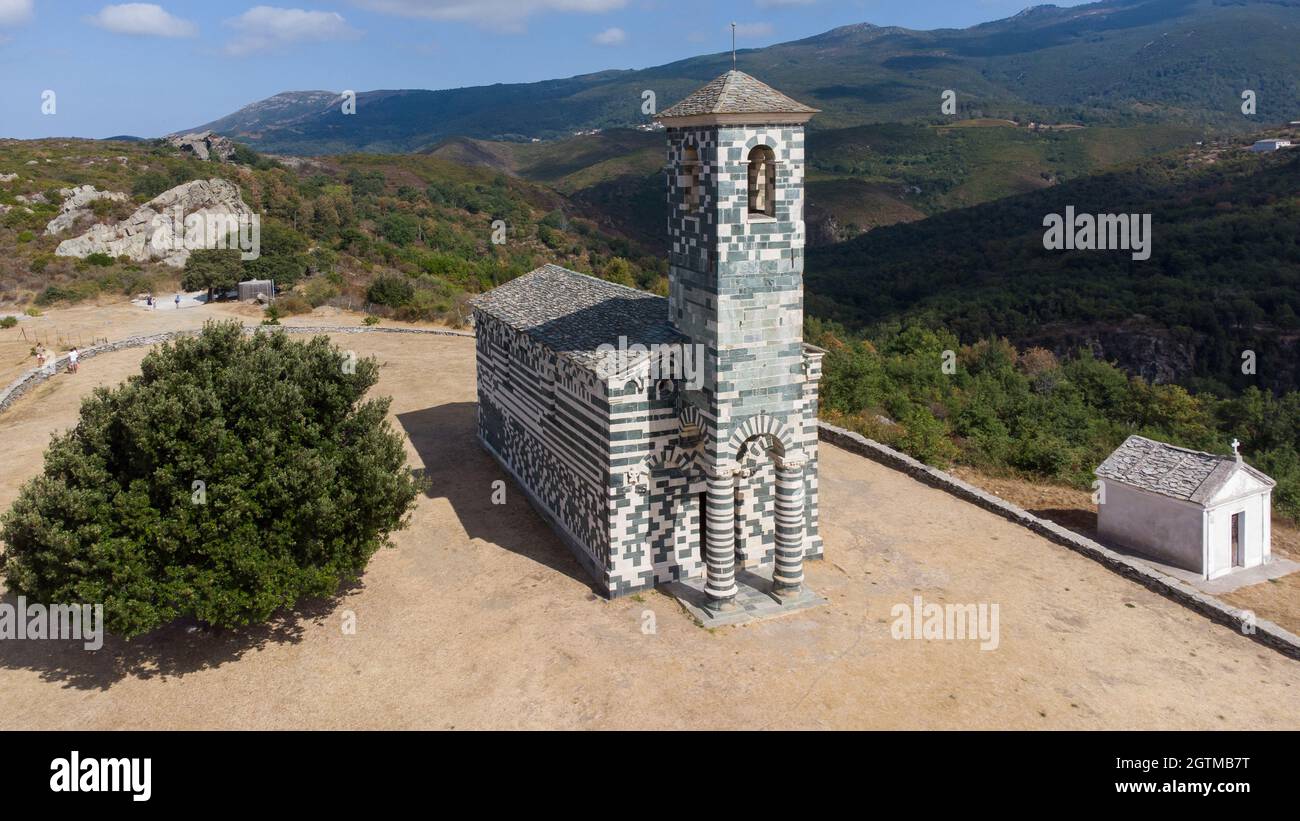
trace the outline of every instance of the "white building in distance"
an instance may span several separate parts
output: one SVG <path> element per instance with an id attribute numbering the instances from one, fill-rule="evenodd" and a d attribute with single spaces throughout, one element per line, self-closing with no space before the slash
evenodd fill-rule
<path id="1" fill-rule="evenodd" d="M 1185 449 L 1132 435 L 1095 470 L 1102 484 L 1097 527 L 1102 538 L 1130 548 L 1157 561 L 1197 573 L 1206 580 L 1268 562 L 1271 555 L 1271 494 L 1275 481 L 1244 462 L 1239 455 L 1223 456 Z"/>
<path id="2" fill-rule="evenodd" d="M 1271 152 L 1292 147 L 1292 141 L 1285 139 L 1263 139 L 1255 142 L 1248 150 L 1262 153 L 1267 152 Z"/>

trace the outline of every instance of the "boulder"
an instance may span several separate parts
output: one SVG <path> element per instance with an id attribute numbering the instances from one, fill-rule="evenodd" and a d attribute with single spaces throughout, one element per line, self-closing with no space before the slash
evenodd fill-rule
<path id="1" fill-rule="evenodd" d="M 235 144 L 230 140 L 211 131 L 180 135 L 173 135 L 166 138 L 168 143 L 183 153 L 191 153 L 199 159 L 206 161 L 229 162 L 235 153 Z"/>
<path id="2" fill-rule="evenodd" d="M 57 235 L 69 229 L 82 217 L 93 215 L 89 205 L 98 200 L 125 201 L 129 197 L 126 193 L 98 191 L 92 184 L 69 189 L 62 189 L 59 194 L 65 198 L 59 214 L 47 225 L 46 235 Z"/>
<path id="3" fill-rule="evenodd" d="M 113 257 L 125 256 L 135 262 L 145 263 L 159 261 L 179 269 L 185 265 L 191 248 L 222 247 L 205 236 L 204 225 L 225 226 L 252 219 L 255 215 L 243 201 L 238 186 L 226 180 L 210 179 L 189 182 L 164 192 L 136 211 L 128 218 L 113 225 L 97 224 L 81 236 L 61 242 L 55 253 L 59 256 L 84 258 L 94 253 L 103 253 Z M 194 225 L 199 226 L 199 233 L 195 234 Z M 187 225 L 191 226 L 188 238 Z"/>

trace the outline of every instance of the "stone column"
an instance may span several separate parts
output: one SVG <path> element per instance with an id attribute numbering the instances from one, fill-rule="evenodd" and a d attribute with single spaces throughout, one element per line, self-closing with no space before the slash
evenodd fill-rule
<path id="1" fill-rule="evenodd" d="M 706 587 L 709 608 L 723 610 L 733 607 L 737 589 L 735 581 L 735 500 L 734 479 L 730 470 L 715 476 L 710 476 L 707 481 L 707 501 L 705 537 Z"/>
<path id="2" fill-rule="evenodd" d="M 805 524 L 804 463 L 801 459 L 782 459 L 776 461 L 776 495 L 775 512 L 776 526 L 775 563 L 773 579 L 773 592 L 779 596 L 794 596 L 800 593 L 803 580 L 803 571 Z"/>

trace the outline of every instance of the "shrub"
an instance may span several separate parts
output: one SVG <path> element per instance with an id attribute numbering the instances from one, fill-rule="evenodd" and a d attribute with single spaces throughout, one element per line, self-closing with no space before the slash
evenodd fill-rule
<path id="1" fill-rule="evenodd" d="M 114 264 L 114 258 L 106 253 L 96 252 L 88 255 L 84 260 L 87 264 L 99 267 L 108 267 Z"/>
<path id="2" fill-rule="evenodd" d="M 296 294 L 290 294 L 277 299 L 276 306 L 280 315 L 294 315 L 310 313 L 313 309 L 312 304 L 307 300 L 301 296 Z"/>
<path id="3" fill-rule="evenodd" d="M 55 285 L 47 286 L 33 301 L 40 306 L 48 306 L 61 302 L 75 302 L 92 297 L 98 293 L 98 285 L 92 281 L 73 282 L 65 286 Z"/>
<path id="4" fill-rule="evenodd" d="M 18 322 L 17 318 L 12 316 L 0 317 L 0 329 L 9 329 L 15 327 Z"/>
<path id="5" fill-rule="evenodd" d="M 363 324 L 367 326 L 373 326 L 378 325 L 380 321 L 379 318 L 373 315 L 367 315 L 363 321 Z"/>
<path id="6" fill-rule="evenodd" d="M 7 548 L 0 560 L 9 591 L 41 602 L 103 602 L 107 630 L 129 638 L 186 616 L 220 627 L 253 624 L 304 599 L 332 595 L 344 579 L 358 574 L 392 531 L 399 529 L 420 488 L 405 466 L 403 441 L 386 422 L 389 399 L 363 399 L 379 376 L 374 359 L 352 360 L 322 336 L 303 343 L 278 332 L 245 335 L 238 323 L 207 324 L 200 335 L 160 346 L 145 357 L 140 374 L 111 390 L 101 389 L 83 402 L 77 427 L 55 437 L 47 451 L 43 473 L 27 483 L 0 525 Z"/>
<path id="7" fill-rule="evenodd" d="M 132 195 L 139 200 L 150 200 L 172 187 L 170 178 L 164 174 L 154 171 L 149 171 L 137 177 L 132 187 Z"/>
<path id="8" fill-rule="evenodd" d="M 18 234 L 16 239 L 18 243 L 23 243 L 23 244 L 32 242 L 35 238 L 35 233 L 29 230 L 24 230 Z"/>
<path id="9" fill-rule="evenodd" d="M 382 274 L 372 281 L 367 290 L 367 299 L 371 302 L 392 307 L 399 307 L 407 303 L 413 298 L 415 291 L 413 284 L 405 276 L 389 274 Z"/>
<path id="10" fill-rule="evenodd" d="M 313 279 L 307 283 L 303 290 L 306 301 L 314 308 L 325 304 L 331 299 L 337 296 L 339 292 L 335 286 L 325 279 Z"/>
<path id="11" fill-rule="evenodd" d="M 381 235 L 390 242 L 398 246 L 405 246 L 417 241 L 420 234 L 420 221 L 409 214 L 395 213 L 386 216 L 380 223 L 379 227 Z"/>

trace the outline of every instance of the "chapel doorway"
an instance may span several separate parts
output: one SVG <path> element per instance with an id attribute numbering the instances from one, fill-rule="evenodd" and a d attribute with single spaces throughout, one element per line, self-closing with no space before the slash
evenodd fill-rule
<path id="1" fill-rule="evenodd" d="M 1243 566 L 1243 561 L 1242 538 L 1243 534 L 1242 527 L 1242 521 L 1243 513 L 1237 513 L 1232 515 L 1231 520 L 1231 566 L 1235 567 L 1239 567 Z"/>

